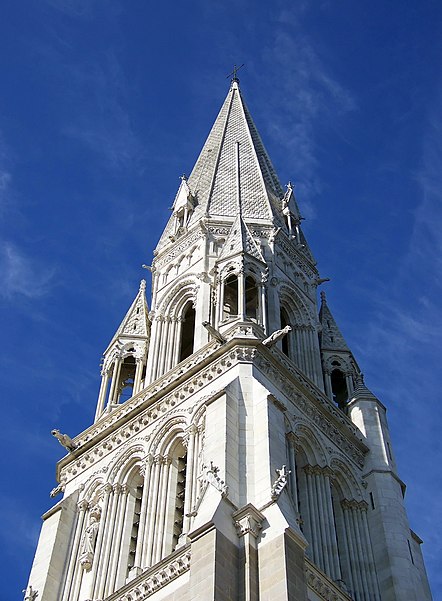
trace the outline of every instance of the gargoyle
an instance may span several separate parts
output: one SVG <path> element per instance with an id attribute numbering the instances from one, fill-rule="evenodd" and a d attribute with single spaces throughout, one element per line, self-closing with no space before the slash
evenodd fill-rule
<path id="1" fill-rule="evenodd" d="M 277 330 L 270 335 L 269 337 L 262 341 L 262 344 L 267 347 L 270 347 L 277 343 L 277 342 L 285 336 L 292 330 L 291 326 L 287 325 L 282 329 L 278 330 Z"/>
<path id="2" fill-rule="evenodd" d="M 69 435 L 65 434 L 63 434 L 57 429 L 52 429 L 51 433 L 60 443 L 64 448 L 71 452 L 77 447 L 76 443 L 71 439 Z"/>

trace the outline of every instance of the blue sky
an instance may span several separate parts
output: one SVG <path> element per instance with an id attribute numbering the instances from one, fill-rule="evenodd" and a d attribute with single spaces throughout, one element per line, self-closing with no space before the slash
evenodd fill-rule
<path id="1" fill-rule="evenodd" d="M 3 0 L 0 24 L 0 295 L 2 348 L 3 432 L 1 447 L 5 475 L 0 485 L 3 599 L 21 599 L 32 561 L 42 513 L 52 505 L 48 495 L 55 484 L 55 463 L 64 453 L 49 431 L 55 427 L 74 436 L 92 422 L 98 389 L 100 356 L 135 295 L 167 217 L 182 174 L 189 173 L 229 87 L 227 76 L 234 64 L 246 63 L 240 73 L 242 91 L 283 184 L 292 179 L 305 220 L 304 229 L 324 277 L 332 278 L 325 288 L 330 306 L 365 375 L 366 384 L 386 404 L 400 476 L 409 486 L 406 497 L 411 526 L 424 540 L 424 553 L 435 599 L 442 599 L 441 550 L 441 449 L 440 366 L 442 271 L 442 8 L 439 1 L 256 1 L 242 0 L 170 2 L 98 0 Z"/>

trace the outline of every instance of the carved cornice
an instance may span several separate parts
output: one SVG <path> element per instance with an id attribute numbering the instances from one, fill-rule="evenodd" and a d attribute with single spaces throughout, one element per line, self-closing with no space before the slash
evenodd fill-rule
<path id="1" fill-rule="evenodd" d="M 192 395 L 201 390 L 237 363 L 252 362 L 265 375 L 325 434 L 344 452 L 361 466 L 364 460 L 365 445 L 354 437 L 358 430 L 304 375 L 285 359 L 285 355 L 272 349 L 266 349 L 256 337 L 257 326 L 251 322 L 246 324 L 236 324 L 222 335 L 232 338 L 222 346 L 217 341 L 212 341 L 136 395 L 101 418 L 92 426 L 75 438 L 76 449 L 57 464 L 57 475 L 60 482 L 65 484 L 91 465 L 100 460 L 114 449 L 129 441 L 153 422 L 170 414 L 171 410 L 183 403 Z M 300 393 L 303 387 L 306 394 Z"/>
<path id="2" fill-rule="evenodd" d="M 352 599 L 347 592 L 342 589 L 339 585 L 332 581 L 311 562 L 306 557 L 305 569 L 307 586 L 315 592 L 319 597 L 325 601 L 352 601 Z"/>
<path id="3" fill-rule="evenodd" d="M 235 364 L 244 361 L 252 361 L 256 352 L 255 348 L 247 346 L 234 346 L 227 353 L 223 353 L 214 361 L 198 371 L 193 377 L 188 377 L 183 384 L 172 388 L 172 393 L 156 397 L 169 388 L 168 384 L 178 380 L 180 376 L 187 372 L 186 365 L 201 362 L 205 359 L 209 349 L 213 352 L 213 346 L 209 344 L 201 350 L 201 355 L 181 364 L 140 393 L 126 402 L 105 418 L 99 420 L 94 426 L 87 430 L 76 439 L 79 443 L 78 453 L 70 454 L 71 461 L 66 461 L 67 457 L 63 458 L 57 465 L 60 481 L 65 484 L 88 467 L 101 459 L 124 442 L 128 442 L 139 432 L 166 414 L 170 416 L 172 409 L 185 401 L 188 397 L 197 392 Z M 208 399 L 219 392 L 214 392 L 198 400 L 197 405 Z M 128 419 L 130 411 L 136 414 L 132 419 Z M 139 409 L 144 405 L 144 411 L 137 412 L 134 410 Z M 83 447 L 85 453 L 80 453 Z"/>
<path id="4" fill-rule="evenodd" d="M 308 394 L 300 394 L 300 388 L 293 383 L 275 363 L 269 361 L 263 354 L 258 354 L 254 363 L 284 394 L 288 398 L 292 400 L 294 404 L 309 420 L 313 424 L 360 467 L 364 466 L 364 454 L 369 450 L 360 439 L 361 434 L 357 427 L 307 378 L 277 349 L 273 348 L 269 351 L 277 357 L 277 361 L 283 364 L 284 368 L 291 373 L 302 386 Z"/>
<path id="5" fill-rule="evenodd" d="M 176 257 L 182 254 L 193 244 L 207 235 L 199 226 L 197 228 L 188 233 L 184 238 L 175 244 L 163 253 L 160 255 L 154 258 L 152 265 L 156 270 L 158 270 L 174 261 Z"/>
<path id="6" fill-rule="evenodd" d="M 106 598 L 106 601 L 143 601 L 189 570 L 190 566 L 191 554 L 190 543 L 164 559 L 159 563 L 152 567 L 147 569 L 139 576 L 113 594 Z"/>

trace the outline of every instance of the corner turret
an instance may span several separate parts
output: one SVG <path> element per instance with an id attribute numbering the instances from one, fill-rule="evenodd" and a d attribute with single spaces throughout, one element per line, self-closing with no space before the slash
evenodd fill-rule
<path id="1" fill-rule="evenodd" d="M 150 323 L 148 315 L 148 308 L 145 295 L 146 282 L 142 279 L 138 293 L 128 311 L 103 355 L 101 374 L 102 378 L 95 417 L 96 422 L 103 413 L 111 410 L 141 390 L 144 384 L 146 363 L 150 336 Z"/>

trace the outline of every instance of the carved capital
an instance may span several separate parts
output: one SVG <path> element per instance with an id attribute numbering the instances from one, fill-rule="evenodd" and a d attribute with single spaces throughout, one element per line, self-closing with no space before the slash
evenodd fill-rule
<path id="1" fill-rule="evenodd" d="M 263 514 L 251 504 L 249 504 L 232 514 L 233 521 L 236 528 L 238 536 L 241 537 L 247 534 L 251 534 L 256 539 L 262 529 L 262 524 L 265 518 Z"/>

